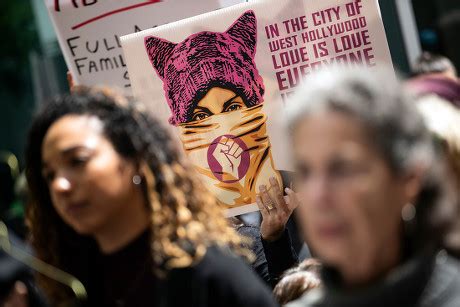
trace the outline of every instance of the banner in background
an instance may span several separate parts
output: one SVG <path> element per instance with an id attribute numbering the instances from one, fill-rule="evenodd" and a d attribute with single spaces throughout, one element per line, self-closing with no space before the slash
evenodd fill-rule
<path id="1" fill-rule="evenodd" d="M 126 58 L 134 94 L 145 103 L 155 116 L 169 126 L 206 185 L 228 209 L 227 215 L 236 215 L 257 210 L 255 199 L 260 185 L 270 186 L 268 178 L 273 177 L 286 187 L 291 168 L 287 141 L 283 129 L 283 109 L 288 97 L 304 76 L 324 67 L 337 63 L 350 66 L 364 65 L 372 69 L 382 65 L 391 66 L 391 59 L 378 7 L 377 0 L 265 0 L 246 3 L 122 37 L 121 42 Z"/>
<path id="2" fill-rule="evenodd" d="M 119 38 L 123 35 L 136 32 L 181 19 L 211 11 L 234 4 L 243 2 L 243 0 L 202 0 L 196 1 L 182 0 L 45 0 L 51 18 L 66 62 L 75 84 L 88 86 L 104 84 L 130 90 L 130 82 Z"/>

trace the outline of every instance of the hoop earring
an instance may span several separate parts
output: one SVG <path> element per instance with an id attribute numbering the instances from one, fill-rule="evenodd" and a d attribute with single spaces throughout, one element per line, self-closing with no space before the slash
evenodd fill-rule
<path id="1" fill-rule="evenodd" d="M 142 179 L 140 175 L 137 174 L 132 177 L 132 181 L 134 185 L 140 185 L 142 181 Z"/>

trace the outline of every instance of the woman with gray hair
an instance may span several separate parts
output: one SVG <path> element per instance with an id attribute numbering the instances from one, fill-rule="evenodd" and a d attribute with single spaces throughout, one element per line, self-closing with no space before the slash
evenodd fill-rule
<path id="1" fill-rule="evenodd" d="M 460 264 L 443 249 L 444 237 L 452 222 L 455 202 L 447 190 L 438 151 L 417 110 L 411 97 L 407 96 L 392 73 L 361 70 L 332 70 L 313 75 L 288 105 L 288 119 L 297 171 L 297 190 L 301 205 L 297 208 L 304 236 L 312 251 L 325 265 L 321 272 L 323 286 L 287 306 L 434 306 L 447 307 L 460 306 Z"/>

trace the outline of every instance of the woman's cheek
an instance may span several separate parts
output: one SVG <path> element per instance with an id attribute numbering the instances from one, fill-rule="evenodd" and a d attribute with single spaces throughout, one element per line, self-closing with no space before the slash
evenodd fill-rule
<path id="1" fill-rule="evenodd" d="M 307 203 L 302 203 L 301 201 L 301 203 L 297 209 L 297 213 L 296 214 L 302 228 L 303 232 L 305 238 L 310 239 L 314 232 L 315 222 L 315 216 L 316 214 L 311 206 Z"/>

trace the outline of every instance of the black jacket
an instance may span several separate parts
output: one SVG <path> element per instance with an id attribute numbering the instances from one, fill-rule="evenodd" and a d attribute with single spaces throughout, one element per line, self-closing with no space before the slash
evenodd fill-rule
<path id="1" fill-rule="evenodd" d="M 168 306 L 210 306 L 235 307 L 239 306 L 256 307 L 265 307 L 278 306 L 273 297 L 270 290 L 261 282 L 248 266 L 243 263 L 240 258 L 226 253 L 217 248 L 211 248 L 205 257 L 197 266 L 179 270 L 174 270 L 167 280 L 160 285 L 161 297 L 154 306 L 164 307 Z"/>
<path id="2" fill-rule="evenodd" d="M 252 225 L 239 225 L 237 228 L 237 232 L 241 235 L 248 237 L 252 240 L 252 244 L 250 248 L 256 257 L 255 261 L 251 264 L 256 273 L 268 284 L 272 287 L 274 287 L 284 271 L 294 266 L 298 263 L 298 257 L 292 245 L 288 229 L 286 229 L 281 237 L 277 240 L 273 242 L 269 242 L 262 239 L 260 233 L 260 228 Z"/>
<path id="3" fill-rule="evenodd" d="M 388 306 L 421 307 L 460 307 L 460 261 L 448 255 L 444 250 L 435 255 L 431 254 L 414 257 L 388 275 L 384 280 L 364 288 L 350 292 L 342 289 L 335 273 L 326 269 L 323 273 L 324 288 L 313 290 L 298 300 L 287 305 L 291 307 L 324 306 L 345 307 L 384 307 Z"/>
<path id="4" fill-rule="evenodd" d="M 263 283 L 243 260 L 226 249 L 215 247 L 209 247 L 201 260 L 197 263 L 185 268 L 180 268 L 169 270 L 167 275 L 161 278 L 153 273 L 150 252 L 150 241 L 148 232 L 146 232 L 137 239 L 121 250 L 109 255 L 99 255 L 91 270 L 88 283 L 89 306 L 175 307 L 190 306 L 190 307 L 225 306 L 266 307 L 277 306 L 269 288 Z"/>

